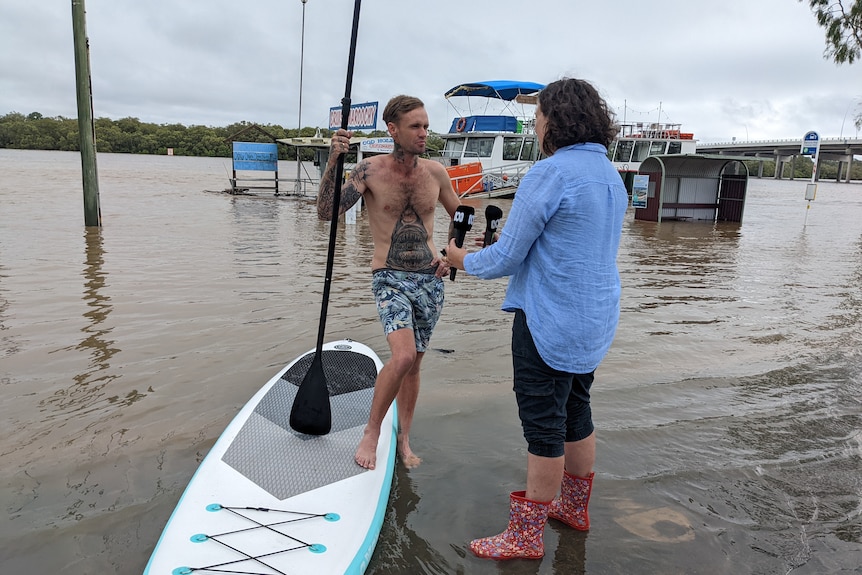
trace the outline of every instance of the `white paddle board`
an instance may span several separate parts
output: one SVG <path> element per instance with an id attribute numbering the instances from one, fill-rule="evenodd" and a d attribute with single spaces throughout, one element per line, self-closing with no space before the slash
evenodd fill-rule
<path id="1" fill-rule="evenodd" d="M 375 470 L 364 470 L 352 459 L 368 418 L 376 378 L 383 364 L 369 347 L 348 339 L 323 345 L 322 361 L 332 407 L 332 430 L 324 436 L 303 435 L 290 428 L 288 421 L 296 392 L 310 366 L 315 349 L 299 357 L 272 378 L 248 402 L 220 436 L 196 471 L 167 523 L 143 575 L 182 575 L 220 573 L 313 575 L 362 574 L 366 569 L 378 539 L 389 497 L 395 462 L 397 423 L 395 403 L 388 412 L 382 426 Z"/>

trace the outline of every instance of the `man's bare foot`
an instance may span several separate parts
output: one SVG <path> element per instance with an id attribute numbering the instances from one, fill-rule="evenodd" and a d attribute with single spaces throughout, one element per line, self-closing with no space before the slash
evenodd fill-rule
<path id="1" fill-rule="evenodd" d="M 374 433 L 366 427 L 354 457 L 355 462 L 362 467 L 371 470 L 375 469 L 376 463 L 376 450 L 379 437 L 379 433 Z"/>
<path id="2" fill-rule="evenodd" d="M 411 451 L 409 444 L 409 437 L 399 434 L 398 439 L 398 452 L 405 467 L 409 469 L 417 467 L 421 464 L 422 460 Z"/>

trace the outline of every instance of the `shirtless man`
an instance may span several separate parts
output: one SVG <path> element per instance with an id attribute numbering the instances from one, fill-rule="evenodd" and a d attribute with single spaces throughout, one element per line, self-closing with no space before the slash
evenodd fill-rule
<path id="1" fill-rule="evenodd" d="M 398 452 L 406 468 L 416 467 L 422 462 L 412 451 L 409 444 L 409 434 L 419 390 L 420 365 L 435 325 L 441 312 L 444 298 L 443 277 L 450 272 L 448 264 L 439 257 L 432 238 L 436 204 L 440 203 L 452 217 L 460 203 L 445 169 L 440 163 L 418 157 L 425 152 L 429 122 L 422 100 L 404 95 L 392 98 L 383 112 L 383 119 L 394 141 L 394 152 L 365 159 L 356 166 L 342 189 L 339 210 L 342 214 L 362 197 L 366 205 L 374 247 L 372 262 L 372 288 L 392 356 L 377 377 L 369 418 L 354 458 L 357 464 L 368 469 L 375 469 L 376 452 L 382 421 L 393 400 L 397 400 L 400 427 L 397 440 Z M 321 182 L 317 201 L 318 215 L 323 221 L 332 219 L 337 157 L 347 151 L 351 132 L 341 129 L 333 136 L 330 156 Z"/>

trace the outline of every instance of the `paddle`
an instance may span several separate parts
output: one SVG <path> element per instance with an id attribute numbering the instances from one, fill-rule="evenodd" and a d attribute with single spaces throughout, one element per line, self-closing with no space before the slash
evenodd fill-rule
<path id="1" fill-rule="evenodd" d="M 328 387 L 322 361 L 322 351 L 333 267 L 335 247 L 344 164 L 344 153 L 337 158 L 332 215 L 326 269 L 316 351 L 310 367 L 298 389 L 291 411 L 289 421 L 291 428 L 301 433 L 312 435 L 326 435 L 331 429 L 331 410 Z M 355 0 L 345 91 L 342 106 L 341 128 L 347 130 L 350 112 L 351 93 L 361 0 Z"/>

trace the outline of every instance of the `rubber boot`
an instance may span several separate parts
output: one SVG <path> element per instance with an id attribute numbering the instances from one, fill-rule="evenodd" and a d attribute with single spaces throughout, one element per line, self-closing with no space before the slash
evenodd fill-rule
<path id="1" fill-rule="evenodd" d="M 561 487 L 561 494 L 552 501 L 549 507 L 548 516 L 560 521 L 577 530 L 585 531 L 589 530 L 590 524 L 588 512 L 588 506 L 594 474 L 592 471 L 587 478 L 577 477 L 564 471 Z"/>
<path id="2" fill-rule="evenodd" d="M 521 558 L 541 558 L 544 554 L 543 534 L 548 512 L 549 502 L 537 502 L 525 498 L 525 491 L 518 491 L 510 494 L 510 516 L 507 529 L 499 535 L 475 540 L 470 543 L 470 549 L 477 557 L 503 560 Z"/>

